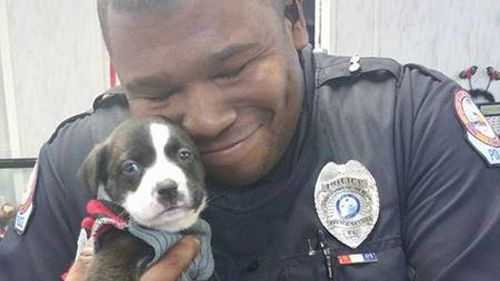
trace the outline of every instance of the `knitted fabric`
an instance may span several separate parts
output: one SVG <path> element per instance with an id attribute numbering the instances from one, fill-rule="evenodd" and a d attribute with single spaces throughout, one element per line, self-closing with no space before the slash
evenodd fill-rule
<path id="1" fill-rule="evenodd" d="M 212 276 L 214 269 L 214 261 L 210 245 L 211 233 L 209 224 L 205 221 L 200 219 L 191 227 L 180 232 L 169 232 L 152 229 L 141 226 L 130 217 L 123 208 L 112 202 L 94 199 L 89 201 L 86 208 L 88 215 L 82 222 L 82 227 L 90 231 L 92 237 L 94 237 L 96 254 L 101 249 L 100 239 L 101 235 L 113 228 L 128 232 L 143 241 L 154 249 L 154 253 L 144 261 L 146 269 L 155 264 L 165 253 L 169 248 L 184 236 L 188 234 L 193 234 L 201 239 L 201 249 L 199 253 L 188 268 L 176 281 L 208 280 Z"/>

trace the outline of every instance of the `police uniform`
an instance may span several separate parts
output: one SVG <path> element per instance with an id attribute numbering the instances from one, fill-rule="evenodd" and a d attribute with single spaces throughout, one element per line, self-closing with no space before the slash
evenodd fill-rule
<path id="1" fill-rule="evenodd" d="M 297 130 L 281 161 L 270 174 L 252 186 L 229 191 L 211 186 L 209 206 L 203 215 L 211 224 L 213 235 L 212 242 L 217 272 L 221 280 L 288 280 L 425 281 L 496 280 L 500 274 L 500 247 L 496 246 L 500 231 L 500 172 L 494 158 L 498 138 L 490 138 L 488 146 L 481 146 L 470 139 L 478 134 L 478 126 L 465 122 L 472 111 L 465 109 L 461 102 L 467 98 L 455 83 L 443 75 L 416 65 L 401 65 L 388 59 L 334 57 L 311 53 L 307 48 L 301 55 L 306 83 L 306 95 Z M 11 231 L 0 245 L 0 280 L 56 280 L 74 258 L 84 205 L 92 196 L 76 176 L 76 171 L 93 144 L 106 137 L 114 126 L 127 116 L 127 102 L 118 88 L 96 102 L 93 110 L 62 124 L 40 152 L 33 210 L 23 235 Z"/>

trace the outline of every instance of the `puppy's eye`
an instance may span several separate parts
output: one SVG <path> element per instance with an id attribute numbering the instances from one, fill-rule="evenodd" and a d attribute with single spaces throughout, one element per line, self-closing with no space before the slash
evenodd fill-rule
<path id="1" fill-rule="evenodd" d="M 123 163 L 122 168 L 123 173 L 127 175 L 134 175 L 141 171 L 141 166 L 137 163 L 136 162 L 131 160 L 128 160 Z"/>
<path id="2" fill-rule="evenodd" d="M 186 161 L 191 159 L 192 157 L 192 153 L 189 149 L 185 148 L 179 149 L 178 156 L 181 161 Z"/>

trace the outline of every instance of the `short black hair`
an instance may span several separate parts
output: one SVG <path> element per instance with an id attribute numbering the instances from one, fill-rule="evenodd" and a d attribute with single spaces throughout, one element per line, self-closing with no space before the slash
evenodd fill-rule
<path id="1" fill-rule="evenodd" d="M 140 14 L 145 13 L 149 13 L 162 11 L 164 7 L 172 1 L 168 0 L 97 0 L 97 8 L 99 20 L 104 41 L 109 53 L 111 53 L 110 44 L 109 45 L 108 23 L 107 14 L 109 9 L 115 9 L 119 11 L 123 11 L 127 12 Z"/>
<path id="2" fill-rule="evenodd" d="M 103 38 L 109 53 L 111 54 L 111 49 L 109 40 L 108 21 L 107 15 L 109 9 L 114 9 L 118 11 L 122 11 L 131 13 L 140 14 L 160 13 L 170 4 L 176 0 L 97 0 L 97 10 Z M 264 3 L 275 7 L 276 11 L 289 18 L 293 23 L 297 20 L 295 17 L 298 13 L 296 0 L 293 1 L 294 4 L 285 6 L 284 0 L 258 0 Z M 248 0 L 252 2 L 257 0 Z"/>

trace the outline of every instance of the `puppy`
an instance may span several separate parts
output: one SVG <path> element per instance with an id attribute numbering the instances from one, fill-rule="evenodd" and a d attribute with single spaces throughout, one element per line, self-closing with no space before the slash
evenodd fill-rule
<path id="1" fill-rule="evenodd" d="M 172 233 L 188 229 L 199 221 L 199 214 L 204 209 L 206 200 L 204 181 L 204 172 L 197 149 L 191 139 L 179 128 L 160 116 L 138 119 L 129 119 L 117 127 L 105 141 L 94 148 L 85 160 L 79 172 L 86 184 L 98 198 L 113 202 L 125 210 L 130 220 L 147 231 L 156 230 Z M 145 269 L 144 260 L 150 260 L 155 248 L 127 231 L 113 228 L 99 237 L 99 248 L 87 274 L 87 280 L 138 280 Z"/>

